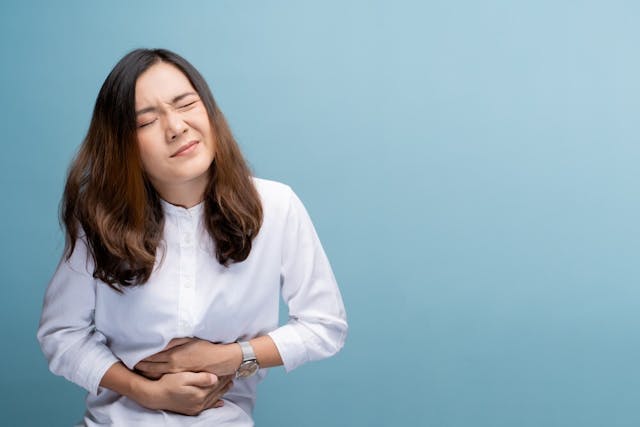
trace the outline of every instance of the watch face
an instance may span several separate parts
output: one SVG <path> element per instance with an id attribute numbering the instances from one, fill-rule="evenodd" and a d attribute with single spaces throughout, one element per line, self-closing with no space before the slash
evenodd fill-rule
<path id="1" fill-rule="evenodd" d="M 253 375 L 258 371 L 259 367 L 257 361 L 253 360 L 249 360 L 242 363 L 239 368 L 236 374 L 236 378 L 245 378 L 249 377 Z"/>

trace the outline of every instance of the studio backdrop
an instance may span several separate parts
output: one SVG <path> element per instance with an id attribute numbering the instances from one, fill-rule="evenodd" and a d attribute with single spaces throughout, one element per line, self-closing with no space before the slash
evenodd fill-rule
<path id="1" fill-rule="evenodd" d="M 13 1 L 0 4 L 1 173 L 3 190 L 1 214 L 1 303 L 0 425 L 65 427 L 82 418 L 84 391 L 49 372 L 35 337 L 45 288 L 62 254 L 64 241 L 57 216 L 66 170 L 85 134 L 100 85 L 119 57 L 138 46 L 171 48 L 193 63 L 206 78 L 256 176 L 288 183 L 306 203 L 344 296 L 350 327 L 346 346 L 336 357 L 304 366 L 290 373 L 274 367 L 259 388 L 255 417 L 257 426 L 611 427 L 640 426 L 640 221 L 640 52 L 640 3 L 631 1 L 444 1 L 137 1 Z"/>

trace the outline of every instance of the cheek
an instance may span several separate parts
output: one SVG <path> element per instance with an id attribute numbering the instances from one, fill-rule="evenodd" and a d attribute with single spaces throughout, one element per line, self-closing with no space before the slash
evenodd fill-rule
<path id="1" fill-rule="evenodd" d="M 143 138 L 139 138 L 138 142 L 138 146 L 141 160 L 143 166 L 146 172 L 153 174 L 154 165 L 157 165 L 157 162 L 160 156 L 159 150 L 155 146 L 153 143 Z"/>
<path id="2" fill-rule="evenodd" d="M 185 120 L 203 136 L 211 138 L 213 135 L 213 129 L 208 116 L 204 108 L 195 112 L 189 117 Z"/>
<path id="3" fill-rule="evenodd" d="M 209 126 L 208 122 L 205 122 L 203 129 L 203 133 L 204 135 L 207 139 L 209 143 L 208 146 L 208 150 L 212 158 L 215 158 L 215 155 L 217 147 L 217 143 L 215 134 L 211 126 Z"/>

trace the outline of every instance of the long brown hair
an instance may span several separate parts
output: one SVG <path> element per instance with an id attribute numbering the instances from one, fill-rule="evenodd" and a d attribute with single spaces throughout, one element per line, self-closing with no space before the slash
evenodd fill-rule
<path id="1" fill-rule="evenodd" d="M 61 206 L 61 218 L 66 234 L 65 256 L 69 259 L 83 230 L 95 265 L 93 276 L 121 292 L 123 287 L 144 284 L 150 277 L 163 236 L 164 216 L 159 196 L 144 173 L 137 143 L 135 105 L 135 85 L 139 76 L 150 67 L 160 61 L 174 65 L 186 75 L 205 105 L 213 131 L 216 146 L 215 159 L 210 168 L 210 177 L 204 197 L 204 211 L 206 227 L 215 244 L 217 261 L 226 266 L 233 262 L 243 262 L 250 253 L 253 239 L 258 233 L 262 223 L 262 208 L 259 196 L 253 184 L 250 171 L 223 115 L 217 105 L 205 80 L 191 64 L 179 55 L 165 49 L 136 49 L 127 54 L 117 63 L 104 82 L 97 98 L 88 132 L 69 170 Z"/>

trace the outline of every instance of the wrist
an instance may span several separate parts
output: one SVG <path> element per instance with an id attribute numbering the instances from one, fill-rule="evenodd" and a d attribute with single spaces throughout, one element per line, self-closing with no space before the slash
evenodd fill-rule
<path id="1" fill-rule="evenodd" d="M 141 405 L 150 409 L 160 409 L 157 407 L 160 391 L 160 382 L 147 379 L 141 376 L 138 376 L 130 382 L 129 389 L 127 396 Z"/>
<path id="2" fill-rule="evenodd" d="M 231 343 L 226 345 L 227 349 L 228 359 L 228 375 L 235 375 L 240 366 L 242 362 L 243 357 L 242 350 L 239 343 Z"/>
<path id="3" fill-rule="evenodd" d="M 210 362 L 205 366 L 204 371 L 212 373 L 218 376 L 234 375 L 242 362 L 242 351 L 238 343 L 222 344 L 216 344 L 210 343 L 210 349 L 207 358 Z"/>
<path id="4" fill-rule="evenodd" d="M 236 373 L 236 378 L 248 378 L 256 374 L 260 368 L 260 366 L 258 363 L 254 347 L 250 341 L 242 341 L 238 343 L 241 349 L 242 357 L 241 363 Z"/>
<path id="5" fill-rule="evenodd" d="M 154 396 L 159 393 L 152 388 L 156 385 L 156 381 L 152 381 L 137 373 L 129 369 L 121 362 L 117 362 L 109 368 L 101 380 L 100 385 L 113 391 L 120 395 L 125 396 L 144 406 L 150 407 Z"/>

